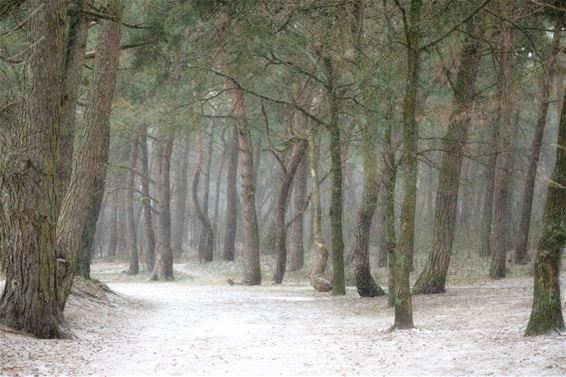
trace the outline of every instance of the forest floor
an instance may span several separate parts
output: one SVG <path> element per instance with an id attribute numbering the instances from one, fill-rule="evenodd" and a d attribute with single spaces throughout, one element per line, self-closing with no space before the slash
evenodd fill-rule
<path id="1" fill-rule="evenodd" d="M 93 265 L 93 276 L 105 281 L 120 295 L 94 299 L 88 295 L 73 294 L 65 315 L 77 338 L 73 340 L 39 340 L 0 328 L 0 375 L 314 375 L 562 375 L 566 375 L 566 334 L 527 338 L 523 337 L 532 301 L 532 277 L 521 276 L 495 281 L 477 279 L 472 285 L 460 282 L 450 287 L 448 294 L 413 297 L 415 330 L 388 332 L 393 322 L 393 310 L 387 306 L 387 298 L 360 298 L 352 287 L 343 298 L 314 292 L 305 282 L 293 281 L 279 287 L 265 283 L 262 287 L 227 286 L 224 276 L 211 272 L 220 269 L 232 273 L 228 264 L 204 267 L 191 263 L 176 265 L 177 281 L 168 283 L 152 283 L 145 281 L 146 277 L 130 277 L 120 273 L 127 265 L 114 263 Z"/>

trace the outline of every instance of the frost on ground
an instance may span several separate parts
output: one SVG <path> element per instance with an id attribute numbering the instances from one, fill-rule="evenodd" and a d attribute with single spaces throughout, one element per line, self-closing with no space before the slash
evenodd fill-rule
<path id="1" fill-rule="evenodd" d="M 560 335 L 526 338 L 522 336 L 529 316 L 532 297 L 532 278 L 524 277 L 485 282 L 474 286 L 454 286 L 444 295 L 414 297 L 415 330 L 391 332 L 386 331 L 393 321 L 393 312 L 384 298 L 363 299 L 351 288 L 346 297 L 335 297 L 315 292 L 307 286 L 292 285 L 252 287 L 204 284 L 205 280 L 186 279 L 171 283 L 151 283 L 138 280 L 109 284 L 112 289 L 131 299 L 119 299 L 106 304 L 73 296 L 66 315 L 77 336 L 76 340 L 38 340 L 0 329 L 0 374 L 131 375 L 472 375 L 566 375 L 566 336 Z M 178 266 L 189 276 L 200 276 L 197 265 Z M 104 269 L 120 271 L 120 266 L 103 265 Z"/>

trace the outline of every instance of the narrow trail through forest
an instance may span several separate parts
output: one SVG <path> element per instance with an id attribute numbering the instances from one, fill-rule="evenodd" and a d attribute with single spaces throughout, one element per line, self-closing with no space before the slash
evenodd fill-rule
<path id="1" fill-rule="evenodd" d="M 77 328 L 77 341 L 43 341 L 18 335 L 0 336 L 0 375 L 14 373 L 101 375 L 342 375 L 566 375 L 566 335 L 528 338 L 522 337 L 528 318 L 532 293 L 530 277 L 491 282 L 473 287 L 453 287 L 448 294 L 414 297 L 415 330 L 390 333 L 386 331 L 393 321 L 393 310 L 387 307 L 386 298 L 362 299 L 351 289 L 346 297 L 335 297 L 316 293 L 308 286 L 267 286 L 255 287 L 188 284 L 184 281 L 167 283 L 129 282 L 109 284 L 113 290 L 133 299 L 124 307 L 100 310 L 99 306 L 72 308 L 67 320 Z"/>

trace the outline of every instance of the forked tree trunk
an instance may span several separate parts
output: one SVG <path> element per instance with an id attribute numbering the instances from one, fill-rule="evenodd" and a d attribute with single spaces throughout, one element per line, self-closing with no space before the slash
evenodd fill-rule
<path id="1" fill-rule="evenodd" d="M 183 152 L 181 154 L 180 170 L 176 188 L 176 203 L 175 220 L 173 224 L 173 236 L 172 247 L 175 254 L 180 256 L 183 252 L 183 244 L 186 227 L 186 205 L 188 186 L 188 179 L 187 175 L 189 166 L 190 138 L 190 134 L 186 131 L 183 148 Z"/>
<path id="2" fill-rule="evenodd" d="M 198 249 L 199 259 L 201 263 L 210 262 L 213 260 L 213 247 L 214 243 L 212 226 L 207 214 L 208 206 L 207 204 L 208 200 L 207 188 L 204 187 L 203 203 L 201 204 L 198 196 L 200 179 L 204 162 L 204 155 L 202 137 L 202 130 L 198 129 L 195 138 L 198 160 L 192 184 L 192 194 L 193 204 L 199 220 L 201 224 L 201 229 L 199 237 L 199 242 Z"/>
<path id="3" fill-rule="evenodd" d="M 467 39 L 463 44 L 460 56 L 460 66 L 458 71 L 454 89 L 453 109 L 446 134 L 443 140 L 442 150 L 445 151 L 443 155 L 439 177 L 434 216 L 432 244 L 426 263 L 413 288 L 413 294 L 425 294 L 444 293 L 456 226 L 457 209 L 460 175 L 462 168 L 463 154 L 471 118 L 475 94 L 475 86 L 481 55 L 481 41 L 484 25 L 479 15 L 467 22 L 466 31 Z"/>
<path id="4" fill-rule="evenodd" d="M 510 217 L 508 204 L 509 186 L 511 182 L 510 172 L 512 165 L 511 149 L 513 148 L 513 138 L 515 126 L 513 119 L 514 104 L 513 79 L 514 75 L 513 68 L 513 63 L 515 59 L 514 46 L 514 30 L 509 25 L 502 31 L 502 51 L 501 66 L 502 74 L 501 91 L 499 100 L 500 124 L 497 140 L 497 171 L 495 179 L 491 243 L 492 256 L 489 275 L 492 279 L 499 279 L 505 277 L 506 271 L 507 238 L 507 225 Z"/>
<path id="5" fill-rule="evenodd" d="M 139 261 L 137 240 L 136 233 L 134 207 L 134 194 L 135 186 L 136 168 L 138 156 L 138 148 L 139 134 L 137 131 L 134 137 L 133 135 L 130 145 L 130 150 L 129 167 L 126 191 L 125 209 L 126 213 L 126 222 L 127 244 L 129 260 L 129 265 L 128 274 L 135 275 L 139 273 Z"/>
<path id="6" fill-rule="evenodd" d="M 84 131 L 77 148 L 73 154 L 73 166 L 70 181 L 61 209 L 57 225 L 58 269 L 58 278 L 59 304 L 62 311 L 71 289 L 78 257 L 81 239 L 87 223 L 89 211 L 93 205 L 93 195 L 97 186 L 104 187 L 110 134 L 109 121 L 120 53 L 121 19 L 123 5 L 121 0 L 109 0 L 105 12 L 113 16 L 112 19 L 105 19 L 101 20 L 95 63 L 88 100 L 88 106 L 86 110 Z"/>
<path id="7" fill-rule="evenodd" d="M 244 241 L 243 257 L 244 267 L 244 274 L 243 283 L 247 285 L 260 285 L 262 280 L 260 263 L 259 242 L 259 231 L 258 227 L 255 203 L 255 173 L 254 169 L 253 152 L 244 101 L 244 93 L 240 86 L 232 80 L 226 81 L 226 88 L 229 92 L 231 98 L 233 109 L 233 114 L 237 122 L 238 143 L 240 151 L 239 155 L 241 172 L 241 188 L 242 214 Z"/>
<path id="8" fill-rule="evenodd" d="M 518 241 L 515 248 L 515 263 L 520 264 L 525 264 L 530 261 L 530 257 L 528 253 L 528 240 L 534 192 L 535 182 L 544 130 L 546 125 L 546 121 L 550 99 L 551 83 L 555 70 L 556 60 L 560 51 L 560 36 L 562 28 L 564 24 L 564 11 L 557 12 L 558 18 L 554 30 L 551 52 L 549 57 L 550 61 L 543 72 L 539 110 L 539 114 L 536 125 L 529 157 L 527 174 L 525 179 L 518 237 Z"/>
<path id="9" fill-rule="evenodd" d="M 535 335 L 561 331 L 565 330 L 564 322 L 561 305 L 560 286 L 560 277 L 561 249 L 565 246 L 566 236 L 566 182 L 566 106 L 563 106 L 560 120 L 556 150 L 556 161 L 552 177 L 548 184 L 548 193 L 543 216 L 543 228 L 541 237 L 538 244 L 534 270 L 534 297 L 532 310 L 525 335 Z"/>
<path id="10" fill-rule="evenodd" d="M 61 88 L 63 68 L 64 42 L 64 20 L 66 16 L 66 2 L 58 0 L 49 1 L 29 0 L 30 11 L 27 35 L 30 51 L 25 84 L 26 95 L 23 119 L 14 122 L 8 138 L 0 137 L 2 152 L 0 156 L 0 227 L 5 238 L 1 241 L 5 254 L 6 283 L 0 300 L 0 323 L 17 330 L 30 333 L 39 338 L 56 338 L 62 335 L 59 325 L 63 318 L 57 300 L 55 227 L 58 209 L 55 185 L 58 137 L 60 129 L 62 92 Z"/>
<path id="11" fill-rule="evenodd" d="M 328 251 L 325 240 L 322 235 L 321 208 L 320 185 L 318 171 L 318 160 L 317 148 L 314 131 L 309 127 L 308 134 L 308 145 L 309 163 L 312 185 L 313 221 L 313 235 L 315 258 L 310 276 L 310 283 L 313 288 L 320 292 L 330 292 L 333 288 L 331 283 L 324 277 L 328 261 Z"/>
<path id="12" fill-rule="evenodd" d="M 143 226 L 146 246 L 145 257 L 146 268 L 150 272 L 152 272 L 155 264 L 155 236 L 153 224 L 152 203 L 149 186 L 150 184 L 150 176 L 148 160 L 148 148 L 147 143 L 148 139 L 147 134 L 147 126 L 144 126 L 143 130 L 143 134 L 140 140 L 140 159 L 142 172 L 141 181 L 141 189 L 143 196 L 142 200 L 143 216 Z"/>
<path id="13" fill-rule="evenodd" d="M 173 255 L 171 245 L 171 220 L 170 201 L 171 197 L 170 192 L 170 171 L 171 159 L 174 137 L 172 134 L 164 137 L 160 140 L 157 150 L 158 157 L 157 166 L 157 193 L 158 199 L 157 232 L 156 259 L 150 280 L 170 281 L 174 279 L 173 268 Z"/>
<path id="14" fill-rule="evenodd" d="M 303 156 L 297 170 L 293 186 L 293 212 L 295 216 L 299 216 L 293 223 L 291 226 L 291 248 L 289 253 L 290 271 L 296 271 L 302 269 L 304 265 L 304 246 L 303 242 L 304 234 L 304 216 L 303 212 L 307 203 L 307 190 L 308 168 L 307 154 L 303 153 Z"/>
<path id="15" fill-rule="evenodd" d="M 287 256 L 286 243 L 287 227 L 285 221 L 288 205 L 288 198 L 291 185 L 298 167 L 305 153 L 308 143 L 304 140 L 299 140 L 295 145 L 291 156 L 285 168 L 281 167 L 282 171 L 280 176 L 281 184 L 277 202 L 275 217 L 275 269 L 272 281 L 276 284 L 280 284 L 283 280 L 286 268 Z"/>
<path id="16" fill-rule="evenodd" d="M 226 261 L 234 261 L 235 253 L 235 247 L 237 227 L 238 211 L 238 190 L 237 185 L 238 163 L 239 148 L 238 137 L 238 130 L 237 125 L 234 128 L 234 135 L 231 143 L 228 164 L 228 169 L 226 185 L 226 213 L 225 232 L 223 250 L 223 259 Z"/>
<path id="17" fill-rule="evenodd" d="M 418 132 L 416 120 L 416 104 L 419 73 L 420 45 L 420 24 L 422 0 L 410 0 L 410 14 L 407 27 L 407 51 L 408 59 L 405 92 L 403 107 L 403 159 L 405 172 L 404 177 L 404 191 L 400 219 L 401 225 L 399 241 L 396 246 L 394 261 L 394 272 L 395 280 L 393 290 L 395 313 L 394 329 L 404 329 L 413 327 L 412 301 L 411 297 L 409 275 L 411 269 L 414 244 L 414 230 L 418 168 L 417 162 Z"/>
<path id="18" fill-rule="evenodd" d="M 377 124 L 373 122 L 375 119 L 368 117 L 368 124 L 360 126 L 362 141 L 362 153 L 364 177 L 362 196 L 355 233 L 352 254 L 354 258 L 354 272 L 357 291 L 361 297 L 374 297 L 386 294 L 372 277 L 371 272 L 369 252 L 369 242 L 371 226 L 377 205 L 380 186 L 381 184 L 381 178 L 378 174 L 377 160 L 375 151 L 376 147 L 375 139 L 377 131 Z"/>

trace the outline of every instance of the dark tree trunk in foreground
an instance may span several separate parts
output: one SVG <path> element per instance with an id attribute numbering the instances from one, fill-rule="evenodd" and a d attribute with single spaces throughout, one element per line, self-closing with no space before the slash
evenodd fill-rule
<path id="1" fill-rule="evenodd" d="M 393 328 L 404 329 L 413 328 L 412 302 L 410 288 L 409 274 L 412 266 L 412 259 L 414 244 L 414 230 L 416 199 L 418 167 L 417 163 L 418 133 L 416 118 L 416 103 L 419 72 L 420 44 L 420 33 L 419 26 L 421 15 L 422 0 L 411 0 L 410 7 L 410 14 L 407 27 L 407 51 L 408 59 L 405 92 L 403 107 L 403 160 L 405 172 L 404 177 L 404 191 L 400 219 L 401 225 L 399 241 L 395 250 L 394 271 L 395 281 L 392 293 L 395 307 L 395 319 Z"/>
<path id="2" fill-rule="evenodd" d="M 200 178 L 203 173 L 204 156 L 202 136 L 202 130 L 198 129 L 195 137 L 198 160 L 192 184 L 192 194 L 193 204 L 199 220 L 201 224 L 198 249 L 199 259 L 201 263 L 210 262 L 213 260 L 213 248 L 214 242 L 212 225 L 208 216 L 208 195 L 206 185 L 204 188 L 203 203 L 200 202 L 198 192 L 199 194 L 199 186 Z"/>
<path id="3" fill-rule="evenodd" d="M 87 40 L 89 25 L 91 21 L 84 11 L 87 0 L 78 0 L 73 2 L 69 2 L 69 21 L 66 35 L 65 52 L 65 65 L 63 79 L 63 98 L 61 112 L 61 127 L 59 143 L 57 166 L 57 197 L 60 204 L 64 197 L 71 173 L 75 131 L 76 127 L 76 114 L 77 102 L 81 85 L 84 59 L 86 50 Z"/>
<path id="4" fill-rule="evenodd" d="M 259 245 L 259 231 L 258 227 L 255 203 L 255 176 L 253 156 L 253 151 L 244 100 L 244 92 L 238 84 L 232 80 L 228 80 L 226 86 L 231 98 L 233 110 L 233 114 L 236 119 L 238 136 L 239 154 L 241 173 L 241 188 L 242 216 L 244 240 L 243 258 L 244 268 L 244 276 L 243 283 L 247 285 L 260 285 L 262 279 L 261 275 Z"/>
<path id="5" fill-rule="evenodd" d="M 560 120 L 556 152 L 556 161 L 552 177 L 548 184 L 548 193 L 543 216 L 543 228 L 541 237 L 538 244 L 534 270 L 534 301 L 526 332 L 526 335 L 535 335 L 566 330 L 564 322 L 561 305 L 560 290 L 560 280 L 559 276 L 561 259 L 561 249 L 565 246 L 566 236 L 566 115 L 566 106 L 563 106 Z"/>
<path id="6" fill-rule="evenodd" d="M 499 100 L 500 112 L 500 125 L 497 137 L 497 171 L 495 179 L 491 243 L 492 256 L 489 276 L 494 279 L 499 279 L 505 277 L 506 269 L 507 239 L 507 225 L 510 217 L 508 201 L 511 179 L 512 156 L 513 140 L 515 125 L 513 120 L 514 102 L 513 98 L 515 94 L 513 88 L 513 64 L 515 59 L 514 46 L 514 30 L 508 25 L 502 32 L 502 48 L 503 52 L 501 62 L 501 91 Z"/>
<path id="7" fill-rule="evenodd" d="M 283 280 L 286 268 L 287 256 L 286 243 L 287 227 L 285 221 L 288 205 L 288 198 L 293 180 L 297 169 L 304 155 L 308 145 L 305 140 L 299 140 L 293 148 L 293 152 L 288 162 L 285 167 L 281 167 L 282 171 L 280 175 L 281 186 L 277 200 L 277 204 L 275 216 L 275 269 L 272 281 L 276 284 L 280 284 Z"/>
<path id="8" fill-rule="evenodd" d="M 230 150 L 228 162 L 228 169 L 226 185 L 226 215 L 225 230 L 223 250 L 223 259 L 226 261 L 234 261 L 235 253 L 235 247 L 237 227 L 238 211 L 238 192 L 237 185 L 238 163 L 239 148 L 238 137 L 238 129 L 235 125 L 233 139 L 230 146 Z"/>
<path id="9" fill-rule="evenodd" d="M 528 240 L 534 192 L 535 182 L 541 147 L 547 116 L 550 98 L 551 84 L 554 75 L 557 57 L 560 51 L 560 36 L 564 21 L 564 12 L 558 12 L 558 19 L 555 25 L 551 51 L 549 58 L 550 62 L 546 65 L 546 69 L 543 73 L 539 113 L 531 146 L 527 174 L 525 179 L 518 237 L 518 241 L 515 248 L 515 263 L 520 264 L 525 264 L 530 261 L 530 257 L 528 253 Z"/>
<path id="10" fill-rule="evenodd" d="M 153 224 L 152 201 L 149 188 L 150 182 L 150 178 L 148 158 L 148 148 L 147 143 L 148 139 L 147 134 L 147 126 L 144 125 L 143 134 L 140 140 L 140 159 L 142 172 L 141 179 L 141 189 L 143 196 L 142 200 L 143 218 L 143 232 L 145 236 L 146 250 L 145 259 L 146 267 L 149 272 L 153 271 L 155 260 L 155 236 Z"/>
<path id="11" fill-rule="evenodd" d="M 135 180 L 136 174 L 136 168 L 138 156 L 138 149 L 139 133 L 136 132 L 131 141 L 130 146 L 129 169 L 128 174 L 125 205 L 126 219 L 127 247 L 128 248 L 129 264 L 128 274 L 135 275 L 139 273 L 139 262 L 138 249 L 135 224 L 134 201 Z"/>
<path id="12" fill-rule="evenodd" d="M 172 247 L 175 254 L 180 256 L 183 252 L 183 244 L 186 227 L 186 205 L 188 186 L 188 179 L 187 175 L 189 166 L 190 134 L 186 131 L 186 133 L 183 147 L 183 151 L 180 155 L 181 161 L 179 169 L 180 169 L 179 176 L 176 189 L 177 193 L 175 220 L 173 224 L 173 234 Z"/>
<path id="13" fill-rule="evenodd" d="M 339 122 L 339 105 L 336 90 L 336 72 L 331 57 L 327 56 L 322 59 L 324 65 L 328 82 L 326 90 L 330 111 L 330 119 L 328 125 L 328 129 L 330 136 L 330 146 L 331 164 L 332 182 L 330 216 L 332 240 L 333 282 L 333 294 L 338 295 L 345 295 L 344 261 L 343 220 L 343 198 L 342 159 L 342 152 L 341 129 Z"/>
<path id="14" fill-rule="evenodd" d="M 0 323 L 17 330 L 30 333 L 39 338 L 56 338 L 62 336 L 59 326 L 62 316 L 57 300 L 55 227 L 58 209 L 55 185 L 58 137 L 60 129 L 62 93 L 61 89 L 64 51 L 64 20 L 66 16 L 65 2 L 57 0 L 49 1 L 29 0 L 29 6 L 31 11 L 27 33 L 30 51 L 25 84 L 26 94 L 23 119 L 15 121 L 9 135 L 1 135 L 2 151 L 0 158 L 0 227 L 2 231 L 5 260 L 6 283 L 0 300 Z"/>
<path id="15" fill-rule="evenodd" d="M 333 288 L 331 283 L 324 277 L 328 261 L 328 251 L 325 240 L 322 235 L 321 208 L 320 185 L 318 171 L 318 160 L 317 148 L 314 131 L 311 129 L 308 130 L 308 142 L 309 166 L 311 175 L 312 187 L 313 219 L 313 231 L 315 258 L 310 276 L 310 283 L 313 288 L 320 292 L 330 292 Z"/>
<path id="16" fill-rule="evenodd" d="M 352 254 L 354 257 L 354 270 L 356 286 L 359 295 L 363 297 L 373 297 L 386 294 L 378 285 L 372 276 L 371 271 L 369 253 L 369 242 L 371 226 L 377 205 L 380 186 L 381 184 L 378 174 L 375 137 L 377 136 L 377 125 L 371 117 L 368 124 L 360 126 L 362 141 L 362 154 L 364 173 L 364 179 L 362 196 L 355 233 Z"/>
<path id="17" fill-rule="evenodd" d="M 466 30 L 467 38 L 463 45 L 460 58 L 461 63 L 458 71 L 454 89 L 453 109 L 446 134 L 443 140 L 442 150 L 444 151 L 440 170 L 435 207 L 432 240 L 432 247 L 428 255 L 426 263 L 413 288 L 413 294 L 425 294 L 444 293 L 456 226 L 456 221 L 460 175 L 462 169 L 463 153 L 468 134 L 475 94 L 475 86 L 481 55 L 481 47 L 480 38 L 482 37 L 484 25 L 478 15 L 467 23 Z"/>
<path id="18" fill-rule="evenodd" d="M 171 197 L 170 192 L 170 173 L 171 157 L 174 138 L 173 134 L 160 139 L 157 151 L 158 156 L 157 165 L 157 193 L 158 199 L 157 230 L 156 261 L 151 276 L 151 280 L 169 281 L 174 279 L 173 268 L 173 255 L 171 245 L 171 218 L 170 201 Z"/>
<path id="19" fill-rule="evenodd" d="M 289 252 L 290 271 L 296 271 L 302 269 L 304 265 L 304 246 L 303 242 L 304 234 L 304 213 L 307 202 L 308 161 L 305 152 L 297 169 L 296 175 L 293 186 L 293 199 L 292 203 L 294 216 L 299 216 L 291 225 L 291 248 Z"/>
<path id="20" fill-rule="evenodd" d="M 107 5 L 106 13 L 112 15 L 114 19 L 104 19 L 100 21 L 100 28 L 95 62 L 85 117 L 85 126 L 78 145 L 73 154 L 73 166 L 69 185 L 62 206 L 57 226 L 59 305 L 63 309 L 71 289 L 81 241 L 83 233 L 86 227 L 89 212 L 93 203 L 94 194 L 96 187 L 104 187 L 109 143 L 109 121 L 120 53 L 120 44 L 122 5 L 122 0 L 110 0 Z"/>

